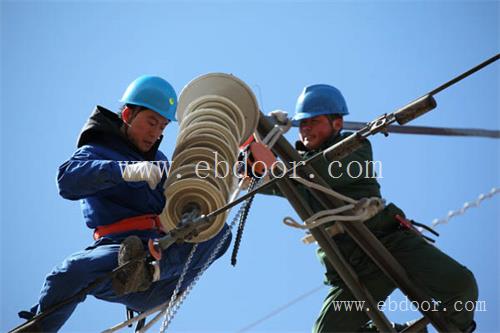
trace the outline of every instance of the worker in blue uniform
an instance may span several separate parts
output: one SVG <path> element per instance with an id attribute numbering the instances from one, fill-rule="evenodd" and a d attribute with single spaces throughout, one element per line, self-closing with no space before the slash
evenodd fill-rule
<path id="1" fill-rule="evenodd" d="M 165 128 L 175 117 L 177 102 L 176 94 L 170 83 L 159 77 L 146 75 L 138 78 L 129 85 L 121 100 L 123 106 L 119 113 L 112 112 L 100 106 L 96 107 L 78 137 L 77 149 L 71 158 L 59 167 L 57 182 L 60 195 L 68 200 L 80 200 L 86 226 L 93 229 L 94 243 L 85 249 L 71 255 L 47 275 L 37 304 L 29 311 L 19 312 L 22 318 L 28 319 L 79 293 L 96 279 L 110 272 L 118 266 L 145 254 L 148 240 L 161 237 L 163 233 L 158 217 L 165 205 L 164 186 L 168 165 L 167 157 L 158 149 Z M 142 312 L 167 302 L 171 297 L 193 244 L 185 243 L 173 245 L 163 252 L 161 260 L 154 265 L 145 261 L 137 261 L 112 279 L 107 280 L 88 293 L 99 299 L 123 304 L 133 311 Z M 219 257 L 227 250 L 231 237 L 222 237 L 229 227 L 225 226 L 215 237 L 199 244 L 183 282 L 181 291 L 192 281 L 213 252 L 220 241 L 224 242 L 215 258 Z M 25 327 L 23 332 L 56 332 L 63 326 L 79 303 L 88 296 L 84 294 L 39 321 L 35 321 Z"/>

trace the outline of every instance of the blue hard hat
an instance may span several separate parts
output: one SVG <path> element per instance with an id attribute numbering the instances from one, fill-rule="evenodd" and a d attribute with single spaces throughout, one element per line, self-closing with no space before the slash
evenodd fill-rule
<path id="1" fill-rule="evenodd" d="M 177 96 L 175 91 L 171 85 L 165 80 L 157 76 L 143 75 L 134 80 L 127 88 L 120 101 L 125 104 L 131 104 L 144 107 L 156 112 L 171 121 L 176 121 L 175 116 L 177 105 Z"/>
<path id="2" fill-rule="evenodd" d="M 319 115 L 339 114 L 343 116 L 349 114 L 346 102 L 340 91 L 335 87 L 325 84 L 316 84 L 314 85 L 306 86 L 297 100 L 295 114 L 292 119 L 292 126 L 299 126 L 301 120 L 312 118 Z"/>

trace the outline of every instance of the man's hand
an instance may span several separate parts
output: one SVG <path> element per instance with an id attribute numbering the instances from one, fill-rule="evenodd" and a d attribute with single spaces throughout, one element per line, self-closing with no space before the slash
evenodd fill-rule
<path id="1" fill-rule="evenodd" d="M 130 182 L 146 181 L 151 189 L 153 190 L 156 188 L 162 177 L 161 173 L 161 169 L 153 163 L 146 161 L 131 164 L 127 164 L 123 171 L 122 176 L 125 181 Z"/>
<path id="2" fill-rule="evenodd" d="M 268 116 L 272 117 L 278 124 L 285 125 L 287 124 L 289 120 L 288 118 L 288 114 L 287 112 L 283 110 L 278 109 L 268 113 Z"/>

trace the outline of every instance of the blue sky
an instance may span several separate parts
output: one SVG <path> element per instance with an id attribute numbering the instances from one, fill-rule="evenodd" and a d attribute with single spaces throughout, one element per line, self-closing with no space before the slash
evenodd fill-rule
<path id="1" fill-rule="evenodd" d="M 499 52 L 499 1 L 344 2 L 324 1 L 197 1 L 171 2 L 1 1 L 1 21 L 1 251 L 0 328 L 3 332 L 22 322 L 15 313 L 35 303 L 45 274 L 71 253 L 91 244 L 93 234 L 83 223 L 78 203 L 60 199 L 54 182 L 57 167 L 72 154 L 79 131 L 96 103 L 117 110 L 122 92 L 130 81 L 142 74 L 157 74 L 169 80 L 178 92 L 194 77 L 211 71 L 233 73 L 254 89 L 264 113 L 280 107 L 291 112 L 303 86 L 315 83 L 335 84 L 344 94 L 352 114 L 346 120 L 365 121 L 394 110 L 489 57 Z M 287 215 L 296 216 L 284 199 L 258 196 L 250 213 L 236 268 L 231 267 L 228 253 L 209 269 L 175 317 L 170 329 L 177 332 L 235 332 L 301 294 L 322 284 L 323 269 L 315 258 L 315 245 L 301 245 L 301 232 L 284 226 L 280 220 Z M 499 185 L 499 142 L 491 139 L 389 135 L 372 137 L 375 159 L 383 161 L 382 196 L 396 203 L 415 221 L 428 223 Z M 486 302 L 486 311 L 477 313 L 478 332 L 499 332 L 499 200 L 497 196 L 440 228 L 439 247 L 473 271 L 479 283 L 480 300 Z M 499 129 L 499 67 L 498 62 L 436 96 L 438 108 L 412 123 L 418 125 Z M 327 292 L 326 287 L 248 331 L 255 332 L 308 332 Z M 124 319 L 124 307 L 88 297 L 63 328 L 64 332 L 98 332 Z M 176 124 L 168 127 L 161 149 L 171 157 L 178 128 Z M 400 321 L 419 317 L 414 312 L 388 312 L 389 319 Z M 286 137 L 294 141 L 298 134 L 292 130 Z"/>

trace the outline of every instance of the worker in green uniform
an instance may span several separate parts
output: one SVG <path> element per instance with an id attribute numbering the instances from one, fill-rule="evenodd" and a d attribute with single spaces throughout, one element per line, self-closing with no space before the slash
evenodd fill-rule
<path id="1" fill-rule="evenodd" d="M 472 332 L 476 326 L 473 320 L 474 312 L 465 310 L 464 304 L 475 304 L 478 296 L 477 284 L 471 271 L 438 249 L 413 230 L 402 227 L 395 215 L 405 218 L 403 211 L 391 203 L 376 215 L 364 223 L 386 247 L 405 269 L 411 279 L 419 282 L 427 294 L 437 302 L 434 306 L 440 309 L 446 308 L 452 322 L 463 332 Z M 343 116 L 348 115 L 348 109 L 344 98 L 339 90 L 332 86 L 324 84 L 317 84 L 305 87 L 298 99 L 292 124 L 299 127 L 299 140 L 295 145 L 304 160 L 346 138 L 351 133 L 343 133 Z M 380 190 L 373 168 L 372 157 L 371 143 L 366 139 L 363 146 L 340 161 L 330 162 L 323 158 L 317 159 L 312 165 L 327 182 L 333 190 L 357 200 L 366 197 L 381 197 Z M 319 248 L 316 253 L 326 269 L 325 282 L 331 286 L 313 328 L 313 332 L 361 332 L 370 330 L 368 326 L 369 317 L 362 310 L 348 309 L 340 304 L 356 300 L 353 295 L 330 264 L 323 250 Z M 352 266 L 379 306 L 395 290 L 396 286 L 355 243 L 346 233 L 333 236 L 345 258 Z M 310 195 L 305 196 L 315 213 L 323 209 Z M 279 195 L 275 188 L 272 192 Z"/>

